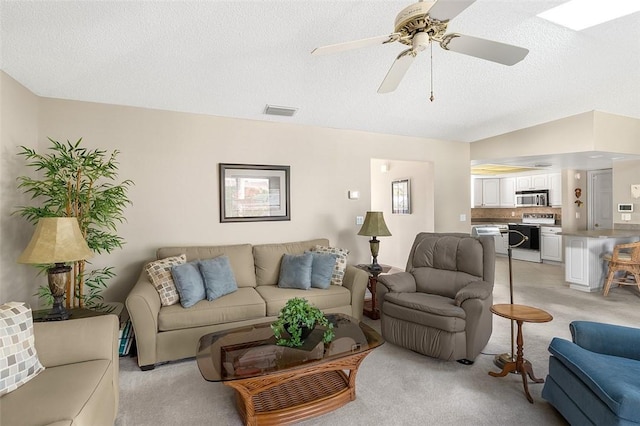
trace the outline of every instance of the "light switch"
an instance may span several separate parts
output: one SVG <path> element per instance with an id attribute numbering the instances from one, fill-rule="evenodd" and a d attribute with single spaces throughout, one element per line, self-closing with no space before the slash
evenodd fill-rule
<path id="1" fill-rule="evenodd" d="M 364 217 L 362 216 L 356 216 L 356 225 L 362 225 L 364 222 Z"/>
<path id="2" fill-rule="evenodd" d="M 459 219 L 461 222 L 465 222 L 466 220 L 466 214 L 461 214 L 459 215 Z"/>
<path id="3" fill-rule="evenodd" d="M 348 198 L 351 199 L 359 199 L 359 191 L 348 191 Z"/>

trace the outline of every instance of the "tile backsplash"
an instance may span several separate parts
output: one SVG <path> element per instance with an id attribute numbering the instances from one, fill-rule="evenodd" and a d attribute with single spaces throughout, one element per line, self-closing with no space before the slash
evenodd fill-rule
<path id="1" fill-rule="evenodd" d="M 471 208 L 471 222 L 507 222 L 511 221 L 518 222 L 522 219 L 522 213 L 552 213 L 556 215 L 556 224 L 561 224 L 562 217 L 561 212 L 561 208 L 545 207 L 516 207 L 512 208 Z"/>

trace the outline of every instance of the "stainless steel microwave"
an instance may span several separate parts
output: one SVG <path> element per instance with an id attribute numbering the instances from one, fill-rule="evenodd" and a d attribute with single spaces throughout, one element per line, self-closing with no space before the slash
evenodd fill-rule
<path id="1" fill-rule="evenodd" d="M 549 190 L 528 190 L 524 191 L 516 191 L 516 204 L 518 207 L 535 206 L 548 206 L 549 196 Z"/>

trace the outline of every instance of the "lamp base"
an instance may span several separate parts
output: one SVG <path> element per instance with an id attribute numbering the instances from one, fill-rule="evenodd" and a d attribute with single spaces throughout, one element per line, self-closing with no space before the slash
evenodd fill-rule
<path id="1" fill-rule="evenodd" d="M 70 315 L 65 309 L 63 304 L 65 297 L 65 289 L 70 277 L 71 267 L 60 263 L 57 263 L 56 265 L 48 270 L 48 280 L 49 288 L 54 300 L 52 310 L 43 318 L 47 321 L 56 321 L 69 319 Z"/>
<path id="2" fill-rule="evenodd" d="M 64 296 L 54 296 L 54 301 L 53 306 L 51 310 L 43 319 L 46 321 L 55 321 L 68 320 L 70 317 L 70 313 L 63 307 Z"/>

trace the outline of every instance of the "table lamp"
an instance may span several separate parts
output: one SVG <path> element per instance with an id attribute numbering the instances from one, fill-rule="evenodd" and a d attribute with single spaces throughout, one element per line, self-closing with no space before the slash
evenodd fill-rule
<path id="1" fill-rule="evenodd" d="M 382 212 L 372 211 L 368 211 L 367 213 L 362 227 L 358 233 L 358 235 L 371 236 L 372 240 L 369 240 L 371 253 L 373 260 L 369 270 L 372 272 L 382 272 L 382 267 L 377 262 L 377 258 L 379 251 L 379 241 L 376 237 L 383 236 L 390 236 L 392 235 L 388 229 L 384 220 Z"/>
<path id="2" fill-rule="evenodd" d="M 18 263 L 29 264 L 55 264 L 47 269 L 49 288 L 54 299 L 52 310 L 46 315 L 45 320 L 67 320 L 70 315 L 63 305 L 67 284 L 70 280 L 71 266 L 64 264 L 89 258 L 93 255 L 82 234 L 76 217 L 48 217 L 40 219 L 30 242 L 18 259 Z"/>

